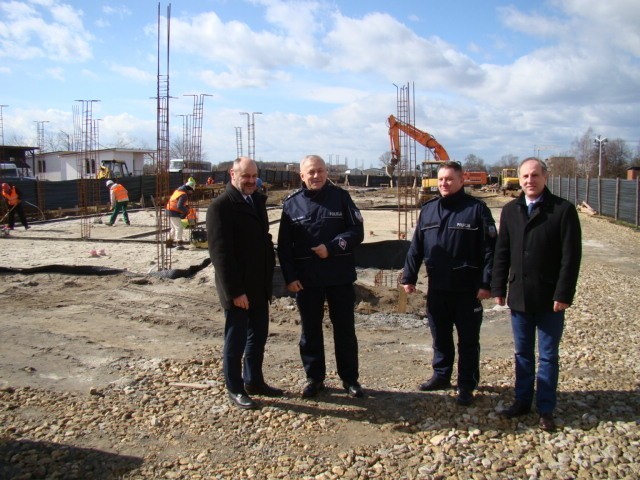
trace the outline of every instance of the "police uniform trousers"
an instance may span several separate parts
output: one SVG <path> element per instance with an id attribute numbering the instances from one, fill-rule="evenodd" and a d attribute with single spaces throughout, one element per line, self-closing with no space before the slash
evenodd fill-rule
<path id="1" fill-rule="evenodd" d="M 455 325 L 458 339 L 458 386 L 460 390 L 472 391 L 477 387 L 479 380 L 480 345 L 479 340 L 482 321 L 482 304 L 476 297 L 478 292 L 457 292 L 441 291 L 429 289 L 427 295 L 427 317 L 433 341 L 433 359 L 432 364 L 435 376 L 450 382 L 454 363 L 455 353 L 453 330 Z"/>
<path id="2" fill-rule="evenodd" d="M 245 392 L 244 384 L 261 385 L 265 382 L 262 369 L 264 357 L 264 351 L 268 335 L 269 317 L 268 304 L 266 300 L 257 306 L 252 300 L 249 310 L 235 307 L 225 311 L 225 340 L 223 352 L 223 370 L 227 389 L 233 393 Z"/>
<path id="3" fill-rule="evenodd" d="M 355 290 L 353 284 L 319 287 L 306 287 L 295 295 L 301 318 L 302 333 L 299 344 L 301 358 L 308 381 L 320 382 L 324 380 L 326 376 L 323 330 L 324 305 L 326 299 L 329 309 L 329 315 L 333 328 L 336 361 L 338 374 L 342 381 L 351 384 L 356 383 L 359 375 L 358 354 L 358 345 L 355 330 L 354 308 L 355 304 Z"/>

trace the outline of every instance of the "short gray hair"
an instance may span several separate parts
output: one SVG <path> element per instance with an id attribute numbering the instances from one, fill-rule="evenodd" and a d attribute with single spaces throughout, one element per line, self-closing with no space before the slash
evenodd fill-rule
<path id="1" fill-rule="evenodd" d="M 541 166 L 542 172 L 545 176 L 548 170 L 546 163 L 540 159 L 536 157 L 528 157 L 521 161 L 519 165 L 518 166 L 518 177 L 520 173 L 520 170 L 523 164 L 530 161 L 534 161 L 538 163 Z"/>
<path id="2" fill-rule="evenodd" d="M 308 155 L 303 158 L 300 163 L 300 171 L 302 171 L 305 164 L 310 161 L 316 160 L 322 162 L 322 164 L 326 166 L 326 164 L 323 158 L 318 155 L 317 155 L 311 154 L 313 155 Z"/>

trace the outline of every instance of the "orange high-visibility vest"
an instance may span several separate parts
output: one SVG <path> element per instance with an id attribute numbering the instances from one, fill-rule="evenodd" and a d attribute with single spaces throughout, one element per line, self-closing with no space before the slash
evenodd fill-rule
<path id="1" fill-rule="evenodd" d="M 116 183 L 111 188 L 111 189 L 114 194 L 115 201 L 118 202 L 129 201 L 127 189 L 121 185 Z"/>
<path id="2" fill-rule="evenodd" d="M 181 213 L 185 213 L 178 208 L 178 202 L 180 198 L 182 195 L 186 195 L 186 191 L 176 190 L 172 195 L 169 200 L 166 206 L 166 209 L 177 212 Z"/>
<path id="3" fill-rule="evenodd" d="M 5 198 L 10 206 L 14 206 L 18 204 L 19 202 L 19 197 L 16 191 L 16 187 L 12 185 L 10 193 L 8 194 L 3 191 L 2 190 L 2 194 Z"/>

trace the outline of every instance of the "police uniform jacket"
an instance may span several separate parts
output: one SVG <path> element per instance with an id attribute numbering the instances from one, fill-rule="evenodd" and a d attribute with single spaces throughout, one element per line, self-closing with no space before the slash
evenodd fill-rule
<path id="1" fill-rule="evenodd" d="M 541 200 L 536 203 L 530 218 L 527 214 L 527 208 L 524 194 L 504 206 L 500 218 L 499 233 L 496 246 L 492 284 L 492 295 L 496 297 L 507 297 L 508 306 L 514 310 L 529 313 L 552 313 L 554 301 L 571 304 L 575 293 L 581 258 L 581 228 L 576 208 L 569 202 L 554 195 L 545 187 Z"/>
<path id="2" fill-rule="evenodd" d="M 298 279 L 304 287 L 329 286 L 341 285 L 353 283 L 356 279 L 355 263 L 353 249 L 364 240 L 364 230 L 362 217 L 347 191 L 328 182 L 319 191 L 309 190 L 305 186 L 285 199 L 279 229 L 277 251 L 286 285 Z M 310 249 L 324 243 L 329 253 L 329 258 L 321 259 Z"/>
<path id="3" fill-rule="evenodd" d="M 246 294 L 251 305 L 267 304 L 271 300 L 275 253 L 269 226 L 265 203 L 266 197 L 257 193 L 251 196 L 255 207 L 251 206 L 245 199 L 241 192 L 229 182 L 225 191 L 213 200 L 207 210 L 206 223 L 209 254 L 214 266 L 216 287 L 222 307 L 228 311 L 233 305 L 233 298 Z"/>
<path id="4" fill-rule="evenodd" d="M 422 260 L 426 266 L 429 289 L 453 292 L 477 292 L 480 288 L 489 289 L 490 285 L 496 233 L 495 223 L 489 209 L 483 202 L 468 195 L 462 190 L 449 196 L 434 198 L 423 205 L 404 266 L 401 283 L 415 285 Z"/>

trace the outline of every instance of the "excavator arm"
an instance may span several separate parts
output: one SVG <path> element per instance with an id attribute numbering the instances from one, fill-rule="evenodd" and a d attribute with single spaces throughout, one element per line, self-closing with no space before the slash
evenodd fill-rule
<path id="1" fill-rule="evenodd" d="M 448 161 L 450 158 L 444 147 L 430 134 L 422 131 L 413 126 L 401 121 L 390 115 L 388 119 L 391 148 L 391 158 L 390 163 L 386 166 L 386 171 L 389 176 L 392 176 L 394 170 L 401 157 L 400 146 L 400 130 L 408 136 L 430 150 L 437 161 Z"/>

